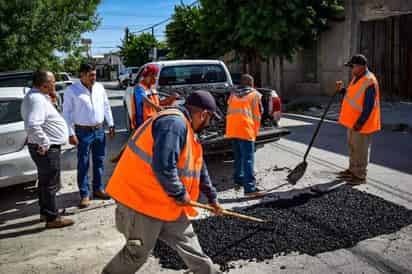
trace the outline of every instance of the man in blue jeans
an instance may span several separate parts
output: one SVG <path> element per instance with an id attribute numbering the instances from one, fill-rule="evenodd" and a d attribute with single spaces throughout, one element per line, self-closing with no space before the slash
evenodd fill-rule
<path id="1" fill-rule="evenodd" d="M 232 92 L 228 101 L 228 107 L 226 119 L 226 138 L 230 138 L 233 147 L 234 159 L 234 181 L 237 187 L 244 187 L 244 192 L 246 197 L 259 197 L 266 193 L 256 187 L 256 179 L 254 173 L 254 163 L 255 143 L 256 137 L 259 131 L 262 111 L 261 98 L 261 94 L 253 88 L 253 76 L 244 73 L 241 78 L 241 87 Z"/>
<path id="2" fill-rule="evenodd" d="M 69 143 L 77 146 L 78 163 L 77 168 L 78 173 L 77 177 L 80 194 L 80 207 L 86 207 L 90 205 L 90 198 L 88 177 L 89 159 L 91 150 L 93 165 L 93 198 L 110 199 L 110 197 L 105 193 L 102 178 L 104 169 L 105 147 L 105 133 L 103 123 L 105 119 L 109 127 L 109 134 L 112 138 L 115 132 L 113 118 L 108 98 L 103 86 L 96 82 L 96 70 L 94 66 L 90 64 L 82 64 L 80 68 L 80 81 L 74 83 L 66 90 L 64 94 L 63 115 L 69 127 Z"/>

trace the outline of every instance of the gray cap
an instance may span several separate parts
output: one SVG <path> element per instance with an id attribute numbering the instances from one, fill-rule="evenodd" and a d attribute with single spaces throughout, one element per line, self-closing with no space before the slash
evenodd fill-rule
<path id="1" fill-rule="evenodd" d="M 201 109 L 206 110 L 212 113 L 217 119 L 221 119 L 217 112 L 217 107 L 215 99 L 210 92 L 202 90 L 198 90 L 193 92 L 188 96 L 186 100 L 186 104 L 189 105 L 197 107 Z"/>
<path id="2" fill-rule="evenodd" d="M 353 56 L 352 57 L 349 61 L 344 64 L 346 66 L 353 67 L 353 65 L 359 65 L 366 66 L 367 64 L 367 59 L 364 55 L 360 54 L 357 54 Z"/>

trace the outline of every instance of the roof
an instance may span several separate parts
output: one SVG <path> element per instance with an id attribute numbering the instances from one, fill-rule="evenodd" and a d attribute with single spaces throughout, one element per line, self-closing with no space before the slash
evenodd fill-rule
<path id="1" fill-rule="evenodd" d="M 24 98 L 24 87 L 0 87 L 0 99 L 7 98 Z"/>
<path id="2" fill-rule="evenodd" d="M 151 64 L 155 64 L 159 66 L 168 66 L 183 65 L 187 65 L 206 64 L 220 64 L 223 62 L 219 60 L 206 59 L 200 60 L 202 59 L 188 59 L 186 60 L 173 60 L 161 61 L 151 62 Z"/>

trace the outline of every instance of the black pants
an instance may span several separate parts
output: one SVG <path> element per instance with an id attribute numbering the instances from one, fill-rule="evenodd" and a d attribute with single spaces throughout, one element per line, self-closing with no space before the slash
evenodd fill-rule
<path id="1" fill-rule="evenodd" d="M 58 210 L 56 202 L 56 194 L 60 188 L 60 157 L 61 147 L 58 145 L 52 145 L 44 156 L 38 154 L 37 152 L 38 146 L 35 144 L 28 144 L 31 157 L 35 163 L 37 167 L 38 173 L 38 188 L 39 198 L 40 214 L 45 215 L 48 222 L 55 220 L 58 216 Z"/>

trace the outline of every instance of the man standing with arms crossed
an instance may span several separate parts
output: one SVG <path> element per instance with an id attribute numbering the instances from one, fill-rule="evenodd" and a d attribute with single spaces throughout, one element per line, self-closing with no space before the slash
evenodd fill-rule
<path id="1" fill-rule="evenodd" d="M 232 92 L 228 101 L 228 107 L 226 119 L 226 138 L 230 138 L 232 143 L 234 158 L 234 182 L 237 187 L 244 187 L 244 192 L 246 197 L 256 197 L 263 196 L 266 192 L 261 190 L 256 187 L 256 179 L 254 173 L 254 158 L 255 148 L 254 144 L 260 128 L 261 115 L 262 111 L 261 100 L 261 94 L 253 88 L 254 84 L 253 76 L 244 73 L 241 78 L 241 87 Z"/>
<path id="2" fill-rule="evenodd" d="M 193 217 L 197 215 L 196 210 L 189 205 L 191 200 L 197 201 L 200 191 L 205 194 L 217 214 L 221 213 L 222 209 L 217 200 L 217 193 L 210 180 L 206 166 L 203 160 L 202 146 L 197 139 L 196 134 L 208 126 L 217 109 L 215 101 L 212 95 L 205 91 L 195 91 L 186 99 L 186 105 L 162 111 L 146 121 L 138 128 L 128 144 L 105 190 L 119 203 L 116 210 L 116 225 L 118 229 L 126 238 L 126 243 L 122 250 L 115 256 L 103 270 L 103 274 L 132 274 L 139 270 L 146 261 L 157 240 L 160 239 L 176 250 L 191 271 L 197 274 L 210 274 L 219 273 L 208 256 L 204 254 L 188 217 Z"/>
<path id="3" fill-rule="evenodd" d="M 75 224 L 72 220 L 63 218 L 59 216 L 58 208 L 56 202 L 56 194 L 61 186 L 60 168 L 61 146 L 67 142 L 68 132 L 66 123 L 54 106 L 51 101 L 49 95 L 55 93 L 55 79 L 53 73 L 42 70 L 33 73 L 32 88 L 26 95 L 21 106 L 21 110 L 27 134 L 28 145 L 30 154 L 37 167 L 38 173 L 38 184 L 39 200 L 41 221 L 46 221 L 46 228 L 59 228 Z"/>
<path id="4" fill-rule="evenodd" d="M 77 146 L 78 165 L 77 166 L 77 177 L 80 194 L 80 208 L 87 207 L 90 205 L 90 198 L 88 176 L 90 150 L 92 152 L 93 168 L 93 197 L 103 199 L 111 199 L 104 191 L 104 186 L 102 179 L 104 169 L 105 147 L 106 140 L 103 122 L 105 119 L 109 127 L 109 133 L 110 137 L 114 136 L 115 132 L 113 119 L 109 101 L 105 90 L 102 84 L 96 82 L 96 70 L 94 66 L 90 64 L 82 64 L 80 68 L 80 80 L 68 87 L 64 94 L 63 114 L 69 127 L 69 140 L 70 144 Z"/>
<path id="5" fill-rule="evenodd" d="M 336 81 L 336 87 L 337 91 L 345 94 L 340 114 L 339 123 L 347 128 L 347 136 L 349 151 L 349 168 L 337 174 L 344 179 L 350 184 L 355 185 L 366 183 L 367 171 L 367 167 L 369 160 L 370 150 L 373 133 L 381 130 L 380 105 L 380 95 L 378 82 L 374 74 L 368 70 L 366 57 L 359 54 L 352 57 L 345 65 L 351 67 L 353 79 L 347 88 L 342 88 L 343 84 L 342 81 Z"/>

